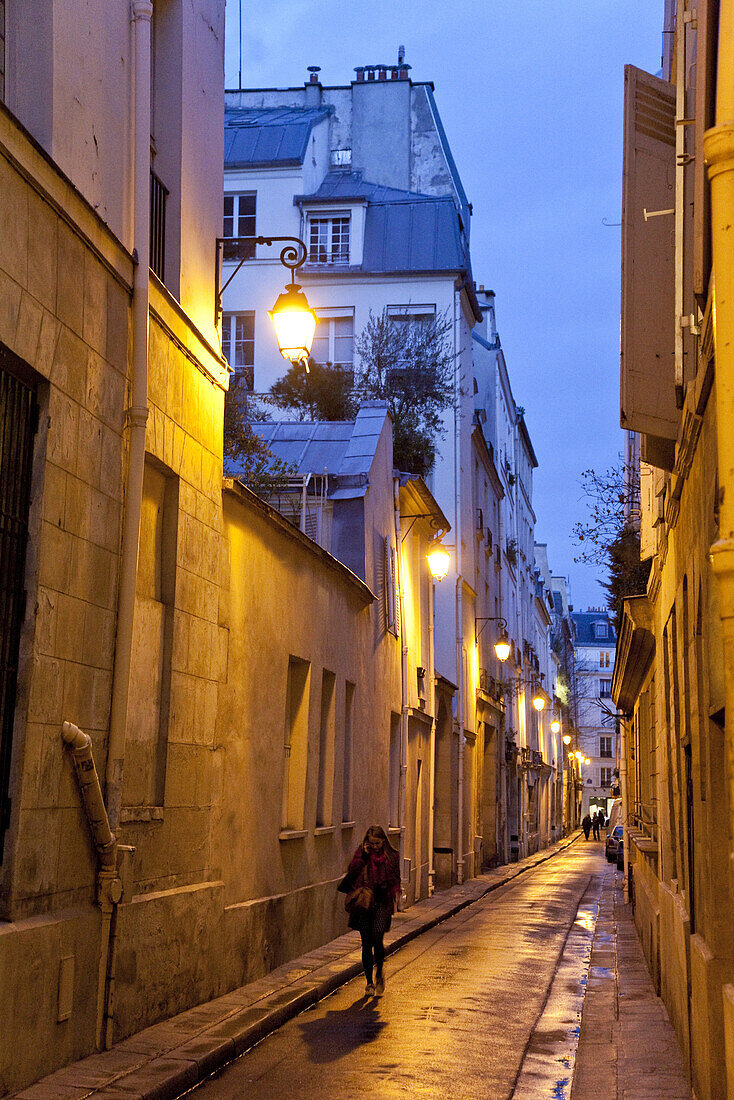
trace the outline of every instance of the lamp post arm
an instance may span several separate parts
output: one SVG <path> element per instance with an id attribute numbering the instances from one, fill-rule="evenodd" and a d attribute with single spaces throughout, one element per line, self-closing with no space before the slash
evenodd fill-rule
<path id="1" fill-rule="evenodd" d="M 275 243 L 288 242 L 281 251 L 279 260 L 290 271 L 291 279 L 289 286 L 293 285 L 294 272 L 305 263 L 308 253 L 308 248 L 304 241 L 297 237 L 287 236 L 256 236 L 258 237 L 217 238 L 216 243 L 217 252 L 215 278 L 215 324 L 218 324 L 222 311 L 222 301 L 224 292 L 238 273 L 245 262 L 252 257 L 246 253 L 239 262 L 224 284 L 220 287 L 223 247 L 225 243 L 247 242 L 251 246 L 263 245 L 270 247 Z"/>
<path id="2" fill-rule="evenodd" d="M 500 629 L 506 636 L 508 631 L 508 627 L 506 618 L 501 616 L 482 616 L 480 617 L 475 617 L 475 640 L 478 640 L 488 622 L 493 621 L 500 623 Z M 477 634 L 477 626 L 478 622 L 483 624 Z"/>

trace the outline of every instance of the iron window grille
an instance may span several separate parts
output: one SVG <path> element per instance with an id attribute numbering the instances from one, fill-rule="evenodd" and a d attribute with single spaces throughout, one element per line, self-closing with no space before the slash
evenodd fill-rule
<path id="1" fill-rule="evenodd" d="M 156 174 L 151 169 L 150 178 L 150 220 L 149 267 L 160 280 L 164 282 L 165 268 L 166 203 L 169 192 Z"/>

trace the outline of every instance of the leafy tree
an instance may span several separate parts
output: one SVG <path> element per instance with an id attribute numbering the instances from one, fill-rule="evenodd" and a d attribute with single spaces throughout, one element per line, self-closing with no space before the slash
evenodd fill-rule
<path id="1" fill-rule="evenodd" d="M 578 562 L 600 566 L 607 571 L 607 581 L 601 582 L 608 594 L 608 605 L 613 614 L 616 631 L 621 626 L 622 603 L 625 596 L 644 594 L 650 569 L 650 561 L 640 561 L 640 535 L 639 531 L 640 497 L 639 468 L 622 461 L 621 456 L 619 463 L 600 474 L 591 468 L 582 472 L 580 481 L 589 505 L 589 518 L 587 522 L 574 524 L 573 537 L 580 549 L 574 560 Z"/>
<path id="2" fill-rule="evenodd" d="M 283 477 L 289 476 L 292 472 L 291 468 L 271 452 L 264 441 L 253 428 L 253 423 L 266 419 L 266 414 L 258 405 L 242 379 L 233 374 L 230 383 L 230 388 L 225 395 L 224 416 L 224 473 L 229 476 L 235 476 L 260 496 L 268 496 Z"/>
<path id="3" fill-rule="evenodd" d="M 272 386 L 270 392 L 276 405 L 298 411 L 300 419 L 325 420 L 329 421 L 354 419 L 358 406 L 354 396 L 354 380 L 352 372 L 339 366 L 312 364 L 307 374 L 302 364 L 291 365 L 287 373 Z"/>
<path id="4" fill-rule="evenodd" d="M 355 377 L 355 392 L 359 399 L 381 399 L 386 401 L 393 421 L 394 462 L 396 467 L 423 476 L 429 473 L 435 461 L 437 439 L 445 434 L 442 430 L 442 415 L 453 402 L 454 356 L 449 337 L 452 325 L 447 314 L 440 314 L 419 322 L 399 321 L 384 309 L 379 316 L 370 311 L 367 323 L 355 342 L 359 364 Z"/>

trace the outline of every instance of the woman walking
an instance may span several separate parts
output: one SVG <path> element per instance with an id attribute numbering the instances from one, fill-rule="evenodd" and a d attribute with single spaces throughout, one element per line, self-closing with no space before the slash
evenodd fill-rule
<path id="1" fill-rule="evenodd" d="M 368 829 L 363 841 L 354 854 L 340 889 L 348 893 L 345 906 L 349 915 L 349 926 L 359 931 L 362 942 L 362 960 L 366 983 L 366 996 L 384 993 L 384 952 L 383 937 L 390 927 L 396 899 L 400 891 L 399 855 L 391 845 L 382 827 L 373 825 Z"/>

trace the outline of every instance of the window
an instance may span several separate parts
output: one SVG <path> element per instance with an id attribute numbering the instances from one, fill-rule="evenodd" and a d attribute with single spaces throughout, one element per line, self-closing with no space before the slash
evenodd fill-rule
<path id="1" fill-rule="evenodd" d="M 599 666 L 602 668 L 610 668 L 610 651 L 600 651 L 599 656 Z"/>
<path id="2" fill-rule="evenodd" d="M 229 194 L 224 197 L 223 237 L 238 240 L 239 244 L 229 243 L 225 240 L 223 255 L 223 259 L 242 259 L 246 254 L 249 259 L 254 253 L 254 246 L 251 241 L 256 235 L 256 194 Z"/>
<path id="3" fill-rule="evenodd" d="M 409 304 L 405 305 L 398 305 L 388 306 L 388 315 L 393 325 L 410 324 L 425 324 L 435 318 L 436 308 L 434 304 Z"/>
<path id="4" fill-rule="evenodd" d="M 316 827 L 326 827 L 332 825 L 332 816 L 334 773 L 335 716 L 334 711 L 335 675 L 324 668 L 322 681 L 318 773 L 316 821 Z"/>
<path id="5" fill-rule="evenodd" d="M 355 685 L 347 680 L 345 687 L 343 761 L 342 822 L 352 822 L 353 785 L 352 780 L 353 758 L 353 731 L 352 722 Z"/>
<path id="6" fill-rule="evenodd" d="M 612 787 L 612 768 L 608 767 L 602 767 L 600 770 L 600 787 Z"/>
<path id="7" fill-rule="evenodd" d="M 348 264 L 350 249 L 350 215 L 339 215 L 324 217 L 309 217 L 308 224 L 308 239 L 309 251 L 308 258 L 310 263 Z"/>
<path id="8" fill-rule="evenodd" d="M 325 316 L 319 315 L 311 351 L 311 359 L 316 363 L 323 365 L 327 364 L 349 369 L 353 368 L 354 344 L 354 321 L 353 316 Z"/>
<path id="9" fill-rule="evenodd" d="M 609 628 L 607 622 L 599 621 L 593 624 L 594 636 L 596 638 L 609 638 Z"/>
<path id="10" fill-rule="evenodd" d="M 613 754 L 612 749 L 612 736 L 602 736 L 600 739 L 600 747 L 599 756 L 605 758 L 611 758 Z"/>
<path id="11" fill-rule="evenodd" d="M 388 538 L 384 538 L 384 555 L 383 559 L 384 567 L 385 615 L 386 629 L 397 637 L 400 631 L 400 611 L 398 587 L 398 570 L 397 551 Z"/>
<path id="12" fill-rule="evenodd" d="M 166 227 L 166 203 L 168 195 L 168 191 L 156 174 L 151 169 L 150 176 L 150 218 L 149 241 L 149 266 L 154 273 L 162 282 L 165 278 L 165 249 Z"/>
<path id="13" fill-rule="evenodd" d="M 601 679 L 599 682 L 599 691 L 602 698 L 611 696 L 611 687 L 612 681 L 609 679 Z"/>
<path id="14" fill-rule="evenodd" d="M 282 802 L 282 827 L 284 831 L 301 831 L 303 827 L 305 801 L 308 736 L 308 714 L 310 671 L 309 662 L 290 656 L 287 681 L 284 747 L 284 768 Z"/>
<path id="15" fill-rule="evenodd" d="M 254 385 L 254 335 L 255 313 L 224 313 L 222 323 L 222 353 L 238 375 L 242 376 L 248 389 L 252 392 Z"/>
<path id="16" fill-rule="evenodd" d="M 389 822 L 392 827 L 399 826 L 401 751 L 401 719 L 399 714 L 392 713 L 390 728 L 389 761 Z"/>
<path id="17" fill-rule="evenodd" d="M 5 0 L 0 0 L 0 99 L 4 100 L 5 96 Z"/>

